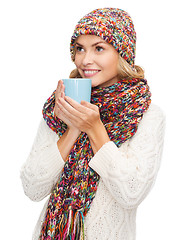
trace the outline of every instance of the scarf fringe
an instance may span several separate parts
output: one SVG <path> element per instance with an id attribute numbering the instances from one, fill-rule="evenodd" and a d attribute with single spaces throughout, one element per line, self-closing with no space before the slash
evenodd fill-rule
<path id="1" fill-rule="evenodd" d="M 69 213 L 64 213 L 58 227 L 59 227 L 59 236 L 57 236 L 57 239 L 62 240 L 84 240 L 84 216 L 82 210 L 83 209 L 75 211 L 71 209 L 67 212 Z"/>

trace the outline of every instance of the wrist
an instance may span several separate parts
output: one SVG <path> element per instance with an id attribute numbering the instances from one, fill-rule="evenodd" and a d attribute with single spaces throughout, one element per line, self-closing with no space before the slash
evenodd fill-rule
<path id="1" fill-rule="evenodd" d="M 80 134 L 81 132 L 79 129 L 72 126 L 67 126 L 67 132 L 69 135 L 77 138 Z"/>
<path id="2" fill-rule="evenodd" d="M 80 133 L 78 129 L 74 128 L 71 128 L 67 127 L 67 130 L 65 132 L 57 142 L 57 145 L 61 155 L 64 161 L 68 160 L 67 159 L 67 155 L 68 156 L 70 152 L 72 147 L 74 144 Z"/>
<path id="3" fill-rule="evenodd" d="M 93 138 L 94 135 L 96 135 L 102 131 L 106 130 L 104 126 L 104 125 L 101 120 L 99 121 L 96 122 L 96 124 L 95 122 L 91 128 L 88 128 L 86 132 L 89 137 L 92 138 Z"/>
<path id="4" fill-rule="evenodd" d="M 103 123 L 101 122 L 97 124 L 92 128 L 88 130 L 87 134 L 91 143 L 92 149 L 93 147 L 94 154 L 106 143 L 110 141 L 110 139 L 107 132 L 105 127 Z"/>

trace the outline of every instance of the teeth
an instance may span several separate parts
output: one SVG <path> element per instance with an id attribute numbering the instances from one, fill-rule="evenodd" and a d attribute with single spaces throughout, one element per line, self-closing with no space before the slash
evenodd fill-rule
<path id="1" fill-rule="evenodd" d="M 83 72 L 86 74 L 93 74 L 98 72 L 98 70 L 91 71 L 87 71 L 87 70 Z"/>

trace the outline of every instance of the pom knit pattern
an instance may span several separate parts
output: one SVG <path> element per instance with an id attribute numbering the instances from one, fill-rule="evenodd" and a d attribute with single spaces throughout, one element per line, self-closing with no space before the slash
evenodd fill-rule
<path id="1" fill-rule="evenodd" d="M 82 35 L 95 35 L 100 37 L 108 43 L 112 45 L 127 62 L 134 68 L 135 53 L 136 45 L 136 34 L 132 20 L 128 13 L 123 10 L 116 8 L 102 8 L 94 10 L 85 16 L 80 20 L 76 26 L 73 34 L 71 40 L 70 49 L 72 57 L 74 53 L 74 45 L 77 38 Z"/>
<path id="2" fill-rule="evenodd" d="M 76 141 L 71 151 L 63 170 L 62 175 L 55 188 L 54 189 L 49 202 L 45 221 L 43 225 L 40 239 L 84 239 L 84 218 L 86 215 L 95 196 L 95 195 L 99 181 L 99 175 L 91 169 L 89 168 L 88 164 L 93 155 L 90 143 L 85 133 L 81 133 L 79 137 Z M 144 112 L 148 109 L 150 102 L 150 92 L 146 80 L 136 79 L 129 80 L 123 80 L 109 87 L 103 88 L 93 88 L 91 102 L 99 106 L 101 118 L 106 128 L 110 138 L 118 147 L 123 143 L 134 135 L 137 129 L 138 124 L 142 117 Z M 54 106 L 54 93 L 45 104 L 43 111 L 44 117 L 51 129 L 59 134 L 63 134 L 64 128 L 62 128 L 61 121 L 54 119 L 51 114 Z"/>

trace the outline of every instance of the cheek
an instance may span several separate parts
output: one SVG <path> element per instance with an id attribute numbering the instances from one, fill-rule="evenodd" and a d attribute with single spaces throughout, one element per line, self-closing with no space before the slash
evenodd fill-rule
<path id="1" fill-rule="evenodd" d="M 77 68 L 81 65 L 81 60 L 82 62 L 81 57 L 82 56 L 76 55 L 75 55 L 75 61 L 74 62 Z"/>
<path id="2" fill-rule="evenodd" d="M 75 55 L 74 65 L 75 64 L 77 68 L 78 66 L 78 61 Z"/>
<path id="3" fill-rule="evenodd" d="M 81 61 L 80 57 L 79 57 L 75 55 L 75 58 L 74 63 L 79 73 L 82 77 L 84 77 L 81 69 Z"/>
<path id="4" fill-rule="evenodd" d="M 106 60 L 106 68 L 108 68 L 111 72 L 116 73 L 118 72 L 118 57 L 116 56 L 111 57 L 113 56 L 111 55 L 107 57 Z"/>

